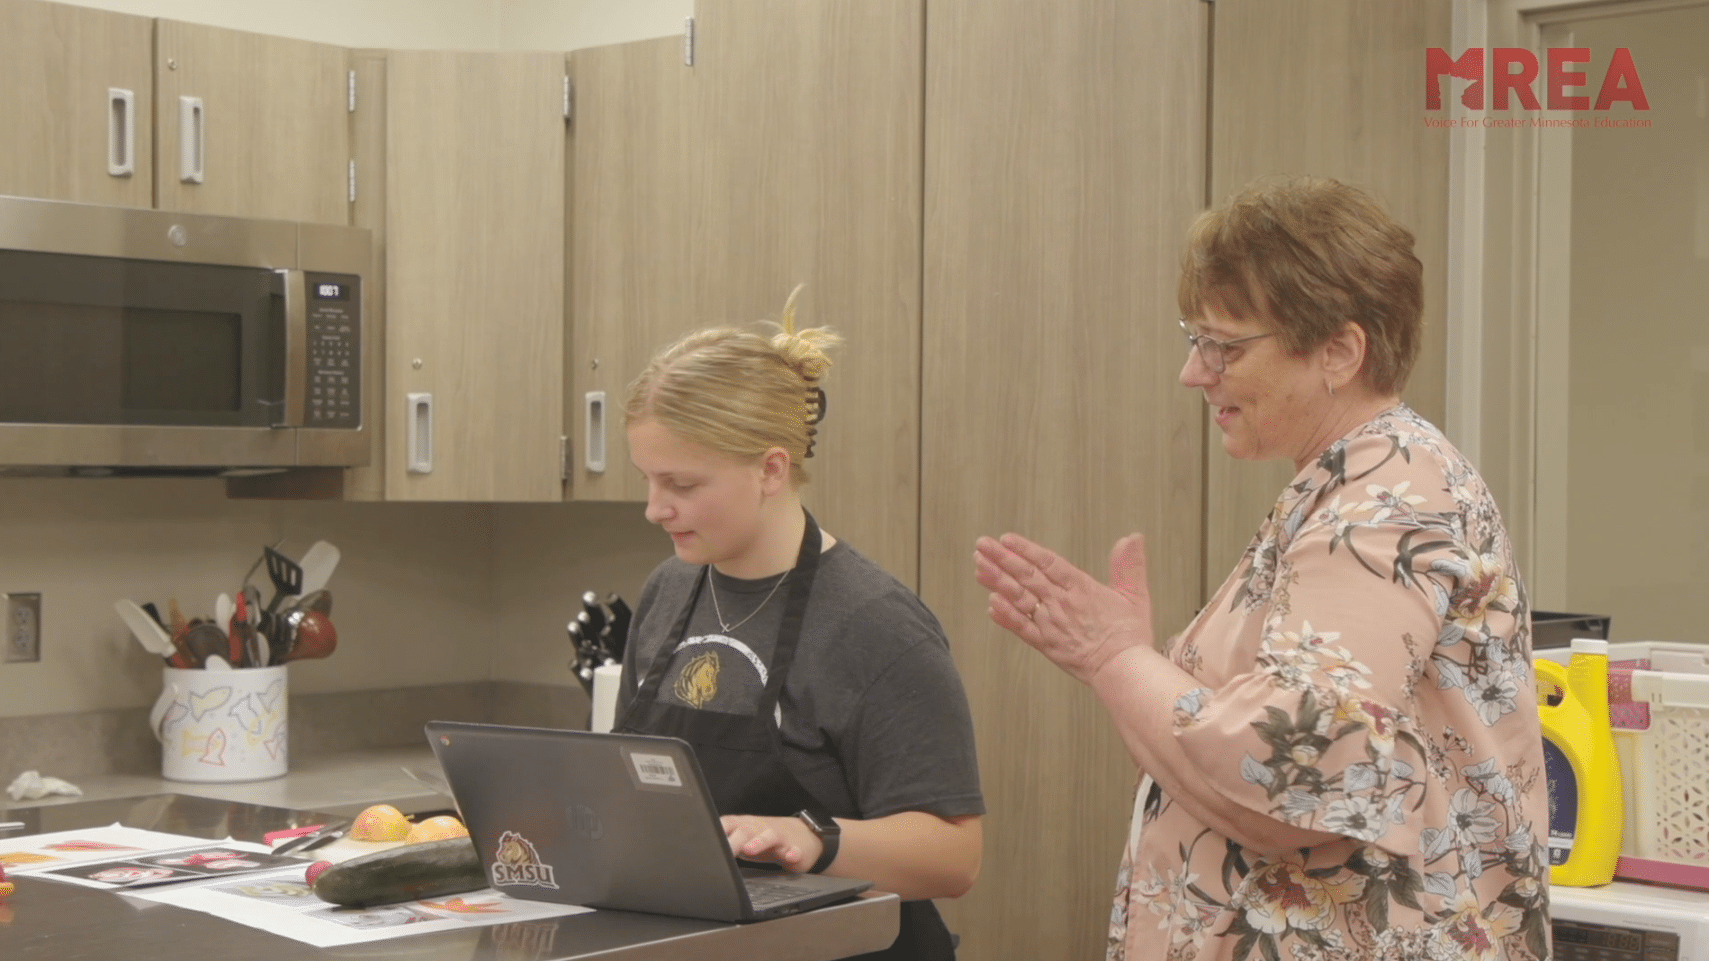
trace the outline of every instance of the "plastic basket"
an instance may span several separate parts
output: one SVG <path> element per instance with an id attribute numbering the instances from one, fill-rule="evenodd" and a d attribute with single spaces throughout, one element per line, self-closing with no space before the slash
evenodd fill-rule
<path id="1" fill-rule="evenodd" d="M 1709 645 L 1657 642 L 1629 642 L 1609 645 L 1611 718 L 1622 774 L 1625 809 L 1621 856 L 1616 876 L 1709 889 Z M 1538 650 L 1536 657 L 1568 663 L 1569 649 Z"/>

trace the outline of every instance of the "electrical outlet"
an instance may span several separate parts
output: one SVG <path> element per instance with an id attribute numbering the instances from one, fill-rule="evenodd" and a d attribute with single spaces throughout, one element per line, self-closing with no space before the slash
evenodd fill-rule
<path id="1" fill-rule="evenodd" d="M 40 662 L 41 625 L 41 595 L 37 593 L 11 593 L 4 595 L 5 607 L 3 658 L 5 662 Z"/>

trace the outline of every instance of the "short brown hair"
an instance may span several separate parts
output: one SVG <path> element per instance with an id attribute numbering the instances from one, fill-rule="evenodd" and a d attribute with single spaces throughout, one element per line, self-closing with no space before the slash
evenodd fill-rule
<path id="1" fill-rule="evenodd" d="M 1260 178 L 1222 205 L 1199 216 L 1188 232 L 1177 299 L 1184 317 L 1201 318 L 1207 305 L 1240 320 L 1270 316 L 1287 351 L 1297 357 L 1328 340 L 1348 320 L 1358 324 L 1366 334 L 1367 348 L 1362 374 L 1380 394 L 1398 394 L 1404 387 L 1417 356 L 1422 333 L 1422 265 L 1414 252 L 1413 233 L 1393 221 L 1375 199 L 1360 189 L 1328 178 Z"/>

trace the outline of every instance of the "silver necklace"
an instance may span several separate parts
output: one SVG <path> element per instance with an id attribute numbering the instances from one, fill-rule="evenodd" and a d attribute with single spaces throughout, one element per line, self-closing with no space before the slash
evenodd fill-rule
<path id="1" fill-rule="evenodd" d="M 786 570 L 760 604 L 746 617 L 732 625 L 725 622 L 718 601 L 714 578 L 711 572 L 708 573 L 708 584 L 714 604 L 716 617 L 723 632 L 727 635 L 753 618 L 769 601 L 789 575 L 790 571 Z"/>

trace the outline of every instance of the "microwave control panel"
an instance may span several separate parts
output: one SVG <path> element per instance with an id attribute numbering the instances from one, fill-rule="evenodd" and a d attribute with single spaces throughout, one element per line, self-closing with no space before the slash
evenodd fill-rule
<path id="1" fill-rule="evenodd" d="M 303 427 L 312 428 L 353 429 L 361 427 L 361 303 L 360 278 L 354 275 L 311 272 L 305 272 L 307 311 L 307 379 Z"/>

